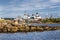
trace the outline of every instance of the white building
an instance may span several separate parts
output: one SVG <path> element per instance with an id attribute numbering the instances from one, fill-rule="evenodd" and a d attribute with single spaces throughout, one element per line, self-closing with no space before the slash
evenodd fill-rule
<path id="1" fill-rule="evenodd" d="M 35 20 L 37 20 L 41 19 L 41 17 L 37 12 L 34 17 Z"/>
<path id="2" fill-rule="evenodd" d="M 0 18 L 0 20 L 5 20 L 1 18 Z"/>
<path id="3" fill-rule="evenodd" d="M 41 19 L 41 16 L 37 13 L 36 14 L 32 14 L 32 16 L 28 17 L 32 20 L 37 20 Z"/>
<path id="4" fill-rule="evenodd" d="M 30 15 L 28 14 L 24 14 L 23 19 L 30 19 Z"/>
<path id="5" fill-rule="evenodd" d="M 32 14 L 31 16 L 28 14 L 24 14 L 24 19 L 34 20 L 38 20 L 42 18 L 41 17 L 37 12 L 36 14 Z"/>

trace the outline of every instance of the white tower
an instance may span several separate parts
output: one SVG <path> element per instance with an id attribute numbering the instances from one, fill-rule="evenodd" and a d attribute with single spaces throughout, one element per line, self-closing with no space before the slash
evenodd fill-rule
<path id="1" fill-rule="evenodd" d="M 38 13 L 38 11 L 35 15 L 35 20 L 41 19 L 41 17 Z"/>

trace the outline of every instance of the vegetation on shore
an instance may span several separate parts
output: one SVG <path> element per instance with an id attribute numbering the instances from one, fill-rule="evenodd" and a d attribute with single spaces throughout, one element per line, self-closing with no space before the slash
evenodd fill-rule
<path id="1" fill-rule="evenodd" d="M 47 24 L 52 23 L 60 23 L 60 18 L 43 18 L 45 19 L 40 19 L 36 21 L 34 20 L 28 22 L 30 23 L 49 23 Z M 6 20 L 14 20 L 14 18 L 3 18 Z M 0 21 L 1 23 L 1 19 Z"/>
<path id="2" fill-rule="evenodd" d="M 28 21 L 31 23 L 44 23 L 51 24 L 56 23 L 60 23 L 60 18 L 43 18 L 45 19 L 40 19 L 36 21 L 37 20 Z"/>
<path id="3" fill-rule="evenodd" d="M 47 18 L 45 19 L 44 19 L 40 22 L 45 23 L 60 23 L 60 18 Z"/>

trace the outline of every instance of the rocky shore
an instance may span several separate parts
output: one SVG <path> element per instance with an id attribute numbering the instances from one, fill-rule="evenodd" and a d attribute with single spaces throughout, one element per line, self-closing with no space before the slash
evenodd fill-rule
<path id="1" fill-rule="evenodd" d="M 16 24 L 12 21 L 4 21 L 0 22 L 0 33 L 8 33 L 21 32 L 29 32 L 40 31 L 38 32 L 47 31 L 51 31 L 56 30 L 60 30 L 60 27 L 54 26 L 56 27 L 52 27 L 45 25 L 47 26 L 39 26 L 27 25 L 23 23 L 17 24 Z"/>
<path id="2" fill-rule="evenodd" d="M 43 26 L 32 26 L 20 25 L 2 25 L 4 26 L 0 27 L 0 33 L 8 33 L 21 32 L 29 32 L 40 31 L 38 32 L 47 31 L 51 31 L 56 30 L 60 30 L 60 27 L 55 27 Z"/>

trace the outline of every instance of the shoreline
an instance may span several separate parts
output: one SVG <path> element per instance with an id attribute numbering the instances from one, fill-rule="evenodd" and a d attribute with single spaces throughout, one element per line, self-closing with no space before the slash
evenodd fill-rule
<path id="1" fill-rule="evenodd" d="M 60 30 L 60 27 L 55 27 L 43 26 L 28 26 L 20 27 L 22 26 L 18 27 L 12 27 L 8 28 L 10 27 L 6 28 L 8 27 L 2 28 L 0 28 L 0 33 L 11 33 L 24 32 L 38 32 L 51 31 Z"/>

